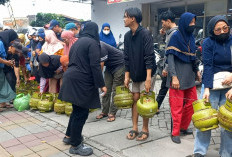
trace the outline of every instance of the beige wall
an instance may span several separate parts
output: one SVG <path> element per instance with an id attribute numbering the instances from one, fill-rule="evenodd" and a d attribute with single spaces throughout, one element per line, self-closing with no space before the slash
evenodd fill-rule
<path id="1" fill-rule="evenodd" d="M 29 26 L 28 18 L 15 18 L 16 22 L 17 28 L 25 28 Z M 12 28 L 13 28 L 13 24 L 10 18 L 4 18 L 3 21 L 3 25 L 8 26 Z"/>

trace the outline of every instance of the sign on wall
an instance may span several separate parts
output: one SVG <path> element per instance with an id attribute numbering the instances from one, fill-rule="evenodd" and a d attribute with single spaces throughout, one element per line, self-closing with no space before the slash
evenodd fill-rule
<path id="1" fill-rule="evenodd" d="M 107 4 L 119 3 L 132 1 L 134 0 L 107 0 Z"/>

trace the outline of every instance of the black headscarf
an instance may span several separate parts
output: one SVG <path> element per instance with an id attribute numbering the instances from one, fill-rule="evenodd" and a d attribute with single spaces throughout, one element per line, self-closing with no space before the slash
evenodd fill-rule
<path id="1" fill-rule="evenodd" d="M 46 63 L 50 63 L 51 58 L 50 57 L 50 56 L 45 53 L 42 53 L 39 57 L 39 59 L 38 59 L 41 64 Z"/>
<path id="2" fill-rule="evenodd" d="M 18 36 L 16 32 L 12 29 L 8 30 L 0 32 L 0 39 L 3 43 L 6 51 L 8 50 L 8 46 L 9 47 L 11 42 L 18 38 Z"/>
<path id="3" fill-rule="evenodd" d="M 229 27 L 228 21 L 225 17 L 221 15 L 218 15 L 214 17 L 209 21 L 208 26 L 208 33 L 211 38 L 215 38 L 214 30 L 215 26 L 219 21 L 224 21 Z"/>
<path id="4" fill-rule="evenodd" d="M 61 66 L 60 59 L 61 56 L 56 55 L 52 55 L 50 56 L 45 53 L 42 53 L 38 58 L 39 64 L 40 62 L 39 67 L 39 73 L 41 77 L 48 78 L 53 78 L 54 75 L 56 70 Z M 42 66 L 43 63 L 49 63 L 49 66 L 47 67 Z"/>
<path id="5" fill-rule="evenodd" d="M 89 22 L 85 24 L 83 30 L 81 30 L 79 36 L 80 34 L 80 38 L 83 37 L 89 37 L 95 39 L 100 44 L 99 34 L 98 33 L 99 29 L 97 24 L 94 22 Z"/>

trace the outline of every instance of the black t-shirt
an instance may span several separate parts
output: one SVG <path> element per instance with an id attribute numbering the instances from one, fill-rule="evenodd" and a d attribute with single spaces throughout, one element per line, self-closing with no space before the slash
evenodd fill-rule
<path id="1" fill-rule="evenodd" d="M 99 42 L 101 43 L 101 62 L 104 62 L 104 66 L 105 65 L 107 70 L 111 73 L 113 74 L 117 69 L 123 66 L 124 66 L 124 56 L 122 51 L 115 48 L 103 42 Z"/>
<path id="2" fill-rule="evenodd" d="M 14 60 L 15 62 L 15 67 L 19 67 L 19 58 L 18 54 L 8 54 L 6 60 Z M 13 68 L 9 66 L 5 65 L 4 67 L 4 71 L 5 73 L 10 72 L 14 72 L 14 68 Z"/>

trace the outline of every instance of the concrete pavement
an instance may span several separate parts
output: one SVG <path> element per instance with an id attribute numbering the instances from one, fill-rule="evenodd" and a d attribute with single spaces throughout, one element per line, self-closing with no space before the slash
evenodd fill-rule
<path id="1" fill-rule="evenodd" d="M 132 126 L 131 119 L 131 111 L 128 109 L 118 111 L 116 121 L 114 122 L 106 122 L 106 119 L 98 120 L 95 118 L 101 111 L 99 110 L 90 114 L 83 131 L 83 134 L 85 138 L 85 143 L 93 147 L 94 151 L 93 157 L 174 157 L 183 157 L 192 154 L 194 145 L 194 135 L 181 136 L 182 143 L 178 145 L 173 143 L 170 138 L 170 127 L 171 123 L 170 118 L 170 114 L 168 102 L 168 96 L 164 102 L 159 115 L 155 115 L 149 122 L 150 136 L 148 140 L 143 142 L 139 142 L 135 140 L 131 141 L 127 140 L 126 136 Z M 58 115 L 53 112 L 47 113 L 34 112 L 34 111 L 17 112 L 12 109 L 0 113 L 0 157 L 7 157 L 11 156 L 20 157 L 22 156 L 33 157 L 39 156 L 44 157 L 61 157 L 74 156 L 68 153 L 69 146 L 63 144 L 62 139 L 66 130 L 69 118 L 65 115 Z M 211 143 L 207 157 L 219 157 L 218 152 L 220 141 L 220 134 L 219 129 L 212 131 L 212 138 Z M 156 89 L 159 89 L 160 85 L 160 81 L 156 81 Z M 139 118 L 139 125 L 141 131 L 141 125 L 142 125 L 141 118 Z M 190 128 L 193 128 L 192 123 Z"/>

